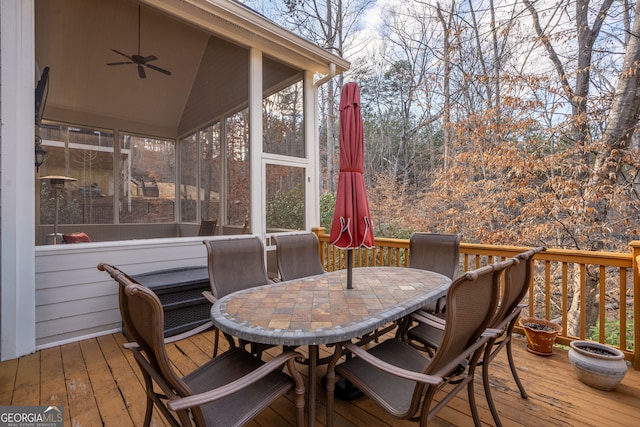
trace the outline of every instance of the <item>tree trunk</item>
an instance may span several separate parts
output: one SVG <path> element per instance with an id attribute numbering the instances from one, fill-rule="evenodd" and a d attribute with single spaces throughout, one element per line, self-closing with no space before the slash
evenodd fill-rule
<path id="1" fill-rule="evenodd" d="M 443 115 L 443 122 L 442 126 L 443 130 L 443 168 L 445 172 L 449 169 L 449 164 L 451 133 L 451 97 L 450 93 L 451 59 L 451 44 L 450 40 L 451 34 L 451 22 L 454 10 L 455 4 L 452 0 L 448 23 L 446 20 L 438 4 L 437 12 L 438 18 L 442 26 L 443 32 L 443 64 L 444 68 L 443 85 L 444 98 Z"/>
<path id="2" fill-rule="evenodd" d="M 576 33 L 578 50 L 575 87 L 571 87 L 566 70 L 552 44 L 549 35 L 545 33 L 536 10 L 530 0 L 522 0 L 532 16 L 534 28 L 556 70 L 566 96 L 572 107 L 572 137 L 585 167 L 582 174 L 585 184 L 584 207 L 574 231 L 575 235 L 581 237 L 585 243 L 582 249 L 597 250 L 601 247 L 600 230 L 597 228 L 605 226 L 610 204 L 610 191 L 606 191 L 604 180 L 617 177 L 617 170 L 612 172 L 611 167 L 616 168 L 609 161 L 614 145 L 613 140 L 618 141 L 621 134 L 614 130 L 627 124 L 624 117 L 628 112 L 619 111 L 617 95 L 611 107 L 608 125 L 597 153 L 595 164 L 590 168 L 590 153 L 594 149 L 588 146 L 589 129 L 587 103 L 589 94 L 593 47 L 613 0 L 604 0 L 599 11 L 594 18 L 593 27 L 589 26 L 589 7 L 590 0 L 576 0 Z M 597 322 L 597 311 L 591 299 L 596 297 L 598 280 L 596 271 L 595 276 L 587 274 L 586 283 L 586 296 L 587 301 L 584 333 Z M 580 336 L 580 320 L 576 310 L 580 301 L 581 287 L 577 278 L 572 285 L 573 300 L 568 314 L 568 335 Z M 627 49 L 625 63 L 616 94 L 620 94 L 622 83 L 625 91 L 630 89 L 622 80 L 637 80 L 624 75 L 631 71 L 627 62 L 633 50 L 631 40 Z M 639 18 L 636 13 L 634 32 L 637 27 Z M 607 137 L 608 133 L 613 133 L 612 137 Z"/>
<path id="3" fill-rule="evenodd" d="M 567 316 L 567 331 L 565 331 L 567 335 L 582 338 L 589 338 L 590 328 L 595 325 L 598 315 L 598 307 L 596 304 L 598 293 L 597 294 L 598 284 L 598 273 L 587 269 L 584 288 L 586 293 L 584 296 L 585 310 L 584 310 L 586 322 L 581 331 L 580 307 L 583 298 L 582 292 L 580 271 L 576 271 L 572 276 L 570 286 L 573 294 Z"/>
<path id="4" fill-rule="evenodd" d="M 593 234 L 602 232 L 612 201 L 613 190 L 617 183 L 620 169 L 629 148 L 638 120 L 638 114 L 640 110 L 640 38 L 636 35 L 640 34 L 640 2 L 636 8 L 636 12 L 632 34 L 626 49 L 623 67 L 609 112 L 608 120 L 596 157 L 592 173 L 587 183 L 585 197 L 585 211 L 590 214 L 591 224 L 595 224 L 587 229 Z"/>

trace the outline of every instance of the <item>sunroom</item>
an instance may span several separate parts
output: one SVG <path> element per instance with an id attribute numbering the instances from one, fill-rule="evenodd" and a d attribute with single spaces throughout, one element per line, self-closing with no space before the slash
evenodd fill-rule
<path id="1" fill-rule="evenodd" d="M 95 267 L 101 261 L 123 266 L 130 274 L 206 264 L 206 254 L 198 231 L 201 220 L 216 220 L 216 235 L 251 233 L 268 241 L 271 233 L 287 230 L 307 230 L 319 224 L 318 120 L 317 99 L 320 86 L 349 67 L 348 62 L 278 26 L 238 2 L 231 0 L 13 0 L 2 3 L 2 229 L 1 360 L 10 359 L 49 346 L 107 333 L 120 327 L 115 289 Z M 81 232 L 88 236 L 90 243 L 63 244 L 62 235 Z M 34 135 L 36 151 L 46 152 L 43 163 L 34 169 Z M 49 177 L 71 178 L 60 182 Z M 34 87 L 36 125 L 34 130 Z"/>
<path id="2" fill-rule="evenodd" d="M 261 235 L 279 229 L 303 230 L 318 224 L 316 211 L 318 198 L 315 96 L 318 76 L 329 74 L 331 66 L 343 71 L 348 64 L 282 30 L 236 2 L 99 0 L 35 1 L 35 57 L 43 90 L 36 102 L 41 108 L 38 144 L 47 152 L 38 176 L 65 176 L 73 178 L 57 194 L 45 178 L 36 187 L 36 246 L 64 240 L 53 234 L 57 215 L 57 233 L 85 232 L 93 242 L 166 237 L 195 236 L 201 219 L 217 221 L 216 234 L 231 234 L 243 231 Z M 233 21 L 240 15 L 260 21 L 259 27 L 239 28 Z"/>

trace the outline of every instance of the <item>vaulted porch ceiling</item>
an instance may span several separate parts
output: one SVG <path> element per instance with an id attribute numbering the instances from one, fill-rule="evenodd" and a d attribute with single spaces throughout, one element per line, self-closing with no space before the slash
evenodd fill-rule
<path id="1" fill-rule="evenodd" d="M 184 7 L 181 2 L 170 0 L 138 2 L 133 0 L 35 0 L 36 48 L 36 61 L 38 68 L 50 67 L 50 83 L 44 119 L 107 128 L 115 128 L 135 133 L 174 138 L 209 119 L 245 104 L 248 97 L 248 61 L 247 32 L 239 28 L 238 33 L 244 44 L 230 40 L 228 26 L 219 34 L 202 28 L 216 22 L 217 18 L 198 9 L 193 13 L 208 19 L 201 22 L 190 22 L 169 12 L 169 6 Z M 265 91 L 300 74 L 303 68 L 266 58 L 263 65 Z M 140 79 L 135 64 L 107 66 L 109 62 L 127 61 L 111 49 L 130 55 L 138 53 L 138 7 L 141 3 L 140 56 L 157 56 L 151 64 L 170 71 L 170 76 L 145 67 L 146 78 Z M 256 42 L 265 42 L 266 49 L 272 41 L 256 37 Z M 210 7 L 206 1 L 194 1 L 204 7 Z"/>

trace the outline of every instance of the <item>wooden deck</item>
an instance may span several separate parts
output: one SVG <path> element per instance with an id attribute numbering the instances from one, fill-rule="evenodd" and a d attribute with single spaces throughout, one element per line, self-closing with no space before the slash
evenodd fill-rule
<path id="1" fill-rule="evenodd" d="M 120 334 L 113 334 L 44 350 L 28 356 L 0 363 L 0 406 L 17 405 L 60 405 L 64 406 L 65 426 L 137 426 L 142 424 L 145 405 L 145 397 L 138 369 L 130 353 L 122 348 L 124 337 Z M 640 371 L 629 370 L 621 385 L 613 392 L 600 391 L 587 387 L 575 378 L 564 349 L 555 349 L 553 356 L 544 358 L 530 354 L 525 349 L 525 339 L 514 338 L 514 354 L 521 378 L 530 396 L 527 400 L 520 398 L 507 366 L 504 354 L 499 355 L 492 366 L 493 395 L 504 426 L 636 426 L 640 417 Z M 416 426 L 414 422 L 398 420 L 389 416 L 365 397 L 350 402 L 336 401 L 336 426 Z M 185 374 L 207 360 L 212 352 L 212 333 L 208 332 L 168 346 L 169 354 L 177 369 Z M 462 392 L 443 409 L 432 425 L 443 426 L 464 426 L 473 424 L 469 413 L 466 392 Z M 286 398 L 282 398 L 253 421 L 250 426 L 288 426 L 294 424 L 294 406 Z M 476 378 L 476 394 L 483 425 L 494 425 L 484 398 L 481 378 Z M 318 390 L 317 425 L 325 425 L 324 389 L 319 385 Z M 156 410 L 153 424 L 159 426 L 167 425 Z M 301 369 L 306 375 L 306 366 Z"/>

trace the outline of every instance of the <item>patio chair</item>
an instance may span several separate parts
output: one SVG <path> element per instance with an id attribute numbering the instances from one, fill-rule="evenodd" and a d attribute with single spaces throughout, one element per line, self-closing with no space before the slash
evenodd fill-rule
<path id="1" fill-rule="evenodd" d="M 520 380 L 514 363 L 511 346 L 512 342 L 513 329 L 517 323 L 521 310 L 527 305 L 521 303 L 528 291 L 533 275 L 533 261 L 536 253 L 546 250 L 546 247 L 539 247 L 519 254 L 514 258 L 518 261 L 505 272 L 505 283 L 500 304 L 492 329 L 496 330 L 499 335 L 488 342 L 481 362 L 482 366 L 483 384 L 486 398 L 496 426 L 502 426 L 493 401 L 489 380 L 489 364 L 504 347 L 506 349 L 509 365 L 512 375 L 520 392 L 521 397 L 526 399 L 528 396 Z"/>
<path id="2" fill-rule="evenodd" d="M 205 220 L 203 217 L 201 220 L 200 227 L 198 232 L 198 236 L 211 236 L 215 235 L 217 227 L 217 219 L 213 220 Z"/>
<path id="3" fill-rule="evenodd" d="M 453 280 L 458 273 L 460 241 L 462 236 L 457 234 L 420 233 L 416 232 L 410 236 L 409 257 L 409 267 L 414 268 L 433 271 L 444 275 Z M 435 313 L 441 313 L 444 309 L 444 298 L 437 301 L 433 306 L 424 308 Z"/>
<path id="4" fill-rule="evenodd" d="M 476 363 L 491 335 L 485 331 L 496 311 L 500 286 L 499 279 L 501 273 L 510 263 L 504 262 L 499 264 L 493 264 L 459 276 L 451 285 L 446 296 L 447 309 L 443 341 L 431 359 L 399 338 L 389 339 L 370 349 L 366 350 L 350 342 L 343 342 L 336 346 L 336 350 L 327 370 L 327 426 L 333 426 L 334 385 L 337 375 L 350 381 L 366 395 L 394 417 L 402 419 L 418 419 L 422 427 L 463 388 L 467 385 L 469 402 L 475 425 L 481 425 L 475 402 L 473 383 Z M 343 348 L 356 356 L 338 365 Z M 430 322 L 420 314 L 412 314 L 413 319 L 419 322 Z M 439 392 L 446 392 L 445 396 L 439 396 L 438 402 L 434 404 L 434 399 Z"/>
<path id="5" fill-rule="evenodd" d="M 273 239 L 276 245 L 277 262 L 279 275 L 280 279 L 284 281 L 326 273 L 320 261 L 318 250 L 318 237 L 313 233 L 303 233 L 305 234 L 274 235 Z"/>
<path id="6" fill-rule="evenodd" d="M 229 294 L 237 291 L 271 283 L 267 274 L 264 257 L 264 246 L 258 236 L 245 236 L 222 239 L 216 239 L 203 241 L 207 251 L 207 261 L 211 291 L 206 291 L 202 294 L 213 304 L 219 299 Z M 251 343 L 252 352 L 259 355 L 266 346 Z M 215 338 L 214 358 L 217 353 L 217 347 L 219 339 L 219 330 L 215 329 Z M 228 342 L 233 345 L 233 338 L 225 335 Z M 240 341 L 241 346 L 249 343 Z"/>
<path id="7" fill-rule="evenodd" d="M 502 291 L 498 309 L 494 318 L 491 323 L 491 328 L 497 335 L 488 341 L 482 358 L 479 362 L 482 366 L 483 384 L 486 398 L 496 426 L 502 426 L 492 398 L 489 380 L 489 364 L 503 348 L 506 348 L 507 356 L 511 372 L 522 398 L 529 398 L 519 378 L 513 359 L 511 346 L 513 330 L 517 323 L 520 312 L 526 305 L 521 304 L 522 298 L 527 294 L 533 273 L 533 258 L 536 253 L 546 250 L 543 246 L 518 254 L 513 258 L 514 262 L 505 272 L 504 287 Z M 414 347 L 426 349 L 431 352 L 438 348 L 443 339 L 444 333 L 444 323 L 437 324 L 439 319 L 431 317 L 432 323 L 428 325 L 423 323 L 408 331 L 407 338 Z"/>
<path id="8" fill-rule="evenodd" d="M 159 299 L 150 289 L 140 284 L 117 268 L 107 264 L 100 264 L 97 269 L 108 272 L 119 285 L 119 305 L 123 324 L 135 341 L 124 346 L 131 350 L 142 372 L 146 389 L 147 399 L 144 426 L 150 425 L 155 404 L 171 425 L 222 426 L 240 426 L 246 424 L 281 396 L 295 390 L 295 404 L 297 408 L 297 426 L 304 426 L 304 391 L 303 378 L 296 368 L 294 360 L 302 355 L 295 352 L 282 353 L 266 363 L 240 348 L 234 348 L 209 361 L 183 377 L 175 371 L 165 349 L 165 343 L 193 335 L 188 333 L 165 340 L 163 336 L 164 324 L 164 313 Z M 285 363 L 291 376 L 284 373 L 282 369 Z"/>

